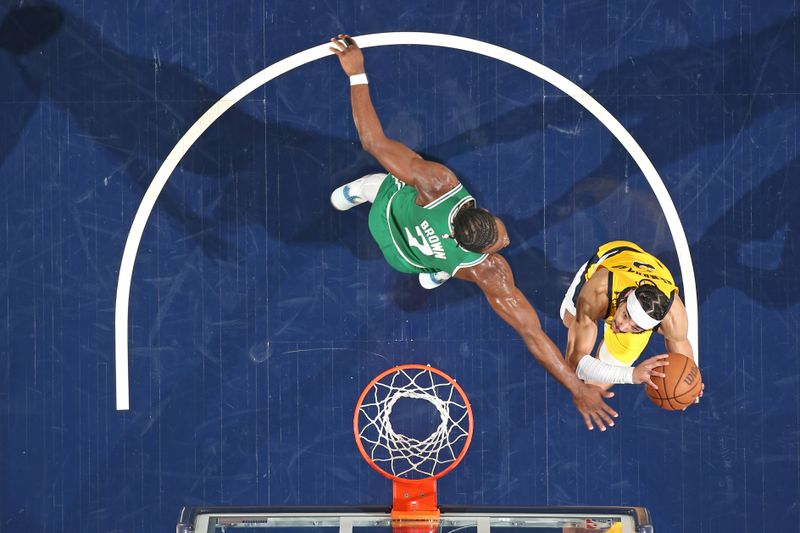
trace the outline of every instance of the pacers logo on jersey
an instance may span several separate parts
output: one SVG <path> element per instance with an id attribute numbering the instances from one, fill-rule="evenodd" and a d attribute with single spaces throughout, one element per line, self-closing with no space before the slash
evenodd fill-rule
<path id="1" fill-rule="evenodd" d="M 650 271 L 654 271 L 655 267 L 647 263 L 645 263 L 637 261 L 633 261 L 633 267 L 639 269 L 645 269 Z"/>
<path id="2" fill-rule="evenodd" d="M 404 227 L 408 244 L 418 249 L 426 256 L 434 256 L 435 258 L 445 260 L 446 256 L 440 237 L 436 235 L 434 230 L 426 219 L 421 224 L 415 227 L 418 238 L 413 235 L 408 227 Z"/>
<path id="3" fill-rule="evenodd" d="M 638 276 L 645 279 L 656 280 L 664 283 L 670 286 L 674 286 L 674 282 L 666 277 L 644 271 L 648 267 L 656 271 L 656 269 L 651 265 L 644 263 L 634 262 L 632 266 L 622 264 L 610 266 L 610 268 L 616 271 L 624 272 Z"/>

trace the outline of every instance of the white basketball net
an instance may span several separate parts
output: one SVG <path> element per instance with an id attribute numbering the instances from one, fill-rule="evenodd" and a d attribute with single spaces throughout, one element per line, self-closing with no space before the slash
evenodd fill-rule
<path id="1" fill-rule="evenodd" d="M 434 476 L 455 461 L 466 443 L 469 432 L 469 411 L 457 390 L 447 379 L 427 369 L 400 369 L 376 382 L 361 404 L 359 414 L 359 437 L 366 452 L 378 467 L 395 476 L 407 479 L 417 479 Z M 396 432 L 390 419 L 396 403 L 403 398 L 428 401 L 438 411 L 439 425 L 428 437 L 421 440 Z"/>

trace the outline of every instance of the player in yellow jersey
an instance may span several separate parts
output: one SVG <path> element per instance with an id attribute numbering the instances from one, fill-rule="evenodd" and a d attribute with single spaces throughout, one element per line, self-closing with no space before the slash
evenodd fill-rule
<path id="1" fill-rule="evenodd" d="M 575 369 L 578 376 L 585 381 L 608 386 L 617 383 L 645 383 L 657 388 L 650 376 L 663 376 L 666 354 L 658 355 L 632 367 L 648 343 L 654 330 L 662 335 L 668 352 L 678 352 L 694 359 L 693 349 L 688 339 L 688 321 L 686 311 L 671 273 L 659 260 L 634 243 L 626 241 L 613 241 L 599 247 L 595 254 L 579 269 L 562 303 L 561 316 L 564 323 L 569 329 L 566 353 L 567 362 Z M 594 349 L 598 332 L 597 321 L 604 321 L 604 334 L 595 356 L 590 355 Z"/>

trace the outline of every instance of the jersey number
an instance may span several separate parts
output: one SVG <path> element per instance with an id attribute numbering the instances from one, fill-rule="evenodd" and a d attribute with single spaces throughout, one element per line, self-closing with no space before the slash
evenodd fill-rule
<path id="1" fill-rule="evenodd" d="M 405 229 L 408 244 L 413 247 L 418 248 L 424 255 L 429 256 L 433 255 L 434 253 L 430 245 L 425 238 L 425 237 L 420 226 L 416 226 L 416 231 L 419 236 L 419 240 L 413 236 L 407 227 Z"/>

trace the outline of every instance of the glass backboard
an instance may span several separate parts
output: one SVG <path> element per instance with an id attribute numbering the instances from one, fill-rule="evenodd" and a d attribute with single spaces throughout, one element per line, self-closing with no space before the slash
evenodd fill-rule
<path id="1" fill-rule="evenodd" d="M 444 533 L 486 533 L 493 531 L 504 533 L 524 532 L 537 533 L 579 533 L 596 532 L 619 533 L 654 533 L 647 509 L 636 507 L 455 507 L 442 506 L 438 524 L 418 528 L 413 531 L 434 531 Z M 335 533 L 381 533 L 405 530 L 392 523 L 389 507 L 211 507 L 183 508 L 177 527 L 177 533 L 304 533 L 312 531 Z"/>

